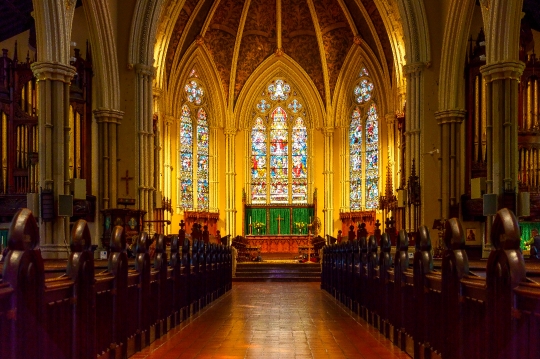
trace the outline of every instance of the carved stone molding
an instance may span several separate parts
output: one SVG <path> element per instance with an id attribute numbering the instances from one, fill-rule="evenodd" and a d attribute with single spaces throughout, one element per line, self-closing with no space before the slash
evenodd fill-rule
<path id="1" fill-rule="evenodd" d="M 76 69 L 72 66 L 59 63 L 55 62 L 35 62 L 31 64 L 31 68 L 38 81 L 46 80 L 59 81 L 70 84 L 72 79 L 76 73 Z"/>
<path id="2" fill-rule="evenodd" d="M 416 62 L 414 63 L 405 65 L 404 67 L 403 65 L 403 70 L 405 73 L 406 74 L 418 73 L 422 71 L 426 66 L 426 64 L 422 62 Z"/>
<path id="3" fill-rule="evenodd" d="M 147 65 L 143 64 L 136 64 L 135 63 L 134 68 L 137 74 L 144 76 L 146 76 L 153 77 L 155 72 L 155 68 L 152 66 Z"/>
<path id="4" fill-rule="evenodd" d="M 123 119 L 124 113 L 125 112 L 117 110 L 111 109 L 99 108 L 93 111 L 93 112 L 96 119 L 98 123 L 115 123 L 120 124 L 122 119 Z"/>
<path id="5" fill-rule="evenodd" d="M 453 109 L 449 110 L 442 110 L 435 113 L 435 117 L 438 122 L 438 124 L 451 123 L 461 123 L 464 119 L 466 115 L 466 110 L 458 109 Z"/>
<path id="6" fill-rule="evenodd" d="M 395 123 L 396 118 L 396 114 L 394 113 L 390 113 L 385 115 L 386 123 L 389 125 L 391 125 Z"/>
<path id="7" fill-rule="evenodd" d="M 498 62 L 482 66 L 480 70 L 486 82 L 490 82 L 495 80 L 504 79 L 510 79 L 519 81 L 525 67 L 524 63 L 520 61 L 506 61 L 504 62 Z"/>
<path id="8" fill-rule="evenodd" d="M 225 128 L 224 130 L 224 134 L 227 136 L 235 136 L 238 131 L 236 128 L 232 128 L 228 127 L 230 128 Z"/>

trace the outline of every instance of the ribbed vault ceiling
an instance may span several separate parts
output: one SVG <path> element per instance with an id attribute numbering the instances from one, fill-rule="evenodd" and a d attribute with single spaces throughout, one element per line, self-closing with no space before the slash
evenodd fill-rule
<path id="1" fill-rule="evenodd" d="M 182 55 L 198 34 L 202 34 L 202 40 L 218 70 L 226 98 L 236 100 L 248 78 L 262 62 L 277 51 L 281 51 L 297 62 L 311 78 L 324 102 L 333 94 L 339 74 L 350 48 L 357 42 L 363 42 L 371 48 L 384 68 L 386 65 L 390 78 L 393 73 L 393 57 L 391 45 L 382 19 L 377 8 L 372 0 L 279 0 L 237 0 L 186 0 L 178 17 L 169 44 L 165 61 L 166 71 L 168 77 L 180 61 Z M 364 14 L 369 14 L 369 19 L 364 19 Z"/>

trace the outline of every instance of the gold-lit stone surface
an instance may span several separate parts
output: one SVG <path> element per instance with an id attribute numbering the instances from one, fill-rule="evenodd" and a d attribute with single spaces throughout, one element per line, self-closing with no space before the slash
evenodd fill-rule
<path id="1" fill-rule="evenodd" d="M 165 336 L 132 357 L 136 359 L 219 358 L 387 358 L 410 358 L 377 331 L 342 307 L 327 293 L 321 290 L 318 283 L 235 283 L 231 292 L 219 299 L 202 312 L 178 328 L 173 329 Z"/>

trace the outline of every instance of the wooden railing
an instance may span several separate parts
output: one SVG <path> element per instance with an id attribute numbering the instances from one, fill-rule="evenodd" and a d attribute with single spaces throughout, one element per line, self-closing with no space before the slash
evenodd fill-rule
<path id="1" fill-rule="evenodd" d="M 37 358 L 54 358 L 126 358 L 137 352 L 200 309 L 223 294 L 231 288 L 232 274 L 232 260 L 230 247 L 215 244 L 205 245 L 201 238 L 194 238 L 193 254 L 198 260 L 191 264 L 189 253 L 190 246 L 183 230 L 172 239 L 170 262 L 166 257 L 164 235 L 155 235 L 156 247 L 155 256 L 152 264 L 148 251 L 150 240 L 145 232 L 136 239 L 136 261 L 129 261 L 126 252 L 126 242 L 122 226 L 113 228 L 107 269 L 95 269 L 88 226 L 84 220 L 80 220 L 74 225 L 71 239 L 71 254 L 66 264 L 65 274 L 51 278 L 38 250 L 39 236 L 37 224 L 29 209 L 22 209 L 15 216 L 10 228 L 8 245 L 9 249 L 3 265 L 3 274 L 0 283 L 0 359 Z M 189 282 L 191 272 L 195 276 Z"/>
<path id="2" fill-rule="evenodd" d="M 540 285 L 527 277 L 524 259 L 519 247 L 520 235 L 517 219 L 510 210 L 502 209 L 497 213 L 492 228 L 491 241 L 494 248 L 490 255 L 484 272 L 471 272 L 465 248 L 465 236 L 461 223 L 455 218 L 446 222 L 444 242 L 446 247 L 440 270 L 434 270 L 431 243 L 428 227 L 419 227 L 412 268 L 409 266 L 407 233 L 403 230 L 399 234 L 393 264 L 390 255 L 390 240 L 387 234 L 382 235 L 379 254 L 374 238 L 361 237 L 358 241 L 324 247 L 322 278 L 321 286 L 349 308 L 355 311 L 403 350 L 415 358 L 536 358 L 540 349 Z"/>

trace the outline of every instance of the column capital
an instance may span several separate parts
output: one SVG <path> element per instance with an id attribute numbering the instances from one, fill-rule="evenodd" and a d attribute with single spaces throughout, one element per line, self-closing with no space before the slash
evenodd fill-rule
<path id="1" fill-rule="evenodd" d="M 416 63 L 407 64 L 403 66 L 403 71 L 405 74 L 409 74 L 422 72 L 426 65 L 424 62 L 414 62 Z"/>
<path id="2" fill-rule="evenodd" d="M 396 117 L 397 117 L 395 113 L 389 113 L 385 115 L 386 123 L 389 125 L 391 125 L 395 123 Z"/>
<path id="3" fill-rule="evenodd" d="M 157 87 L 153 87 L 153 96 L 156 97 L 160 98 L 162 95 L 164 91 L 162 88 Z"/>
<path id="4" fill-rule="evenodd" d="M 224 129 L 224 132 L 226 136 L 235 136 L 238 131 L 236 128 L 232 127 L 228 127 Z"/>
<path id="5" fill-rule="evenodd" d="M 485 65 L 480 67 L 480 71 L 482 74 L 486 82 L 490 82 L 495 80 L 504 79 L 510 79 L 519 81 L 525 67 L 524 63 L 520 61 L 505 61 L 503 62 L 498 62 Z"/>
<path id="6" fill-rule="evenodd" d="M 334 134 L 335 128 L 333 127 L 323 127 L 322 129 L 322 133 L 326 136 L 332 136 Z"/>
<path id="7" fill-rule="evenodd" d="M 450 109 L 446 110 L 442 110 L 435 112 L 435 119 L 437 120 L 438 124 L 451 123 L 461 123 L 464 119 L 466 115 L 466 110 L 462 109 Z"/>
<path id="8" fill-rule="evenodd" d="M 35 62 L 31 64 L 31 68 L 38 81 L 44 80 L 48 80 L 59 81 L 69 84 L 76 73 L 75 67 L 56 62 L 44 62 Z"/>
<path id="9" fill-rule="evenodd" d="M 124 113 L 123 111 L 115 110 L 113 109 L 99 108 L 93 111 L 93 112 L 96 119 L 98 123 L 115 123 L 120 124 L 122 119 L 123 119 Z"/>
<path id="10" fill-rule="evenodd" d="M 152 66 L 138 63 L 140 64 L 134 64 L 134 68 L 137 74 L 144 76 L 148 76 L 152 77 L 154 76 L 155 68 Z"/>
<path id="11" fill-rule="evenodd" d="M 164 116 L 165 122 L 164 120 L 165 125 L 169 125 L 173 123 L 175 119 L 174 116 L 170 115 L 166 115 Z"/>

